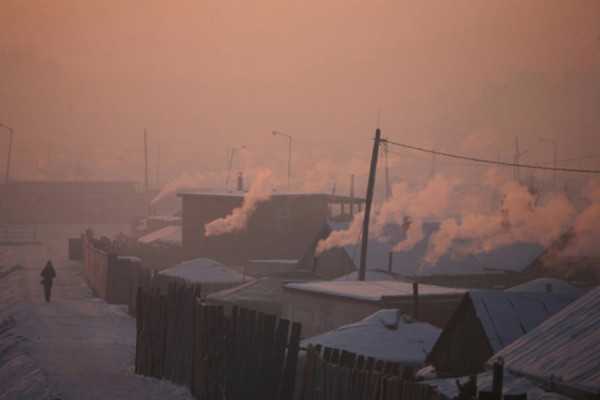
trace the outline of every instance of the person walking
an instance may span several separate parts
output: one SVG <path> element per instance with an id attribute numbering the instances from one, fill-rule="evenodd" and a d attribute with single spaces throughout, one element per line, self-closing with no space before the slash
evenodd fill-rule
<path id="1" fill-rule="evenodd" d="M 40 275 L 44 279 L 42 279 L 41 283 L 44 287 L 44 291 L 46 302 L 50 302 L 53 279 L 57 276 L 51 260 L 48 260 Z"/>

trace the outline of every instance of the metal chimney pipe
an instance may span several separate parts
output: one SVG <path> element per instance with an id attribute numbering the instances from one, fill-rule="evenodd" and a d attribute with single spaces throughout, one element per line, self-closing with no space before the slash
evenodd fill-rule
<path id="1" fill-rule="evenodd" d="M 419 320 L 419 286 L 418 282 L 413 282 L 413 317 L 415 320 Z"/>

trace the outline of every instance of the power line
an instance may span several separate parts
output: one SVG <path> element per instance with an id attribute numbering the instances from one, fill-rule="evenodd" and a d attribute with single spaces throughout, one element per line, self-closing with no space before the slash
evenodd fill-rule
<path id="1" fill-rule="evenodd" d="M 593 174 L 600 174 L 600 170 L 582 169 L 551 167 L 539 165 L 516 163 L 497 161 L 449 153 L 424 148 L 396 142 L 387 139 L 383 139 L 380 141 L 396 146 L 416 151 L 428 153 L 450 158 L 493 165 L 498 165 L 505 166 L 552 171 Z"/>

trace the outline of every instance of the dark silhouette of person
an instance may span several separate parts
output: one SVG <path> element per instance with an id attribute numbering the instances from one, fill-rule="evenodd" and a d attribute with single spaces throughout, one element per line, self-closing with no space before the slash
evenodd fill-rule
<path id="1" fill-rule="evenodd" d="M 56 276 L 56 272 L 51 261 L 48 260 L 40 275 L 44 279 L 42 279 L 41 283 L 44 287 L 44 291 L 46 302 L 50 302 L 53 280 Z"/>

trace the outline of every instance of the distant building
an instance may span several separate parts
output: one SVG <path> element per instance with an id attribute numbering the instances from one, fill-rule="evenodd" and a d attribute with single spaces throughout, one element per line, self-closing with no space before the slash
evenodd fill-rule
<path id="1" fill-rule="evenodd" d="M 417 310 L 417 320 L 427 322 L 442 328 L 461 300 L 465 290 L 426 285 L 419 285 L 419 294 L 415 300 L 412 283 L 403 281 L 316 281 L 303 283 L 289 283 L 284 286 L 283 317 L 292 320 L 301 322 L 303 327 L 303 335 L 307 337 L 319 334 L 362 319 L 384 308 L 395 308 L 406 314 L 414 315 Z"/>
<path id="2" fill-rule="evenodd" d="M 187 258 L 206 257 L 230 264 L 242 264 L 252 259 L 299 259 L 305 252 L 307 247 L 314 239 L 326 220 L 330 217 L 335 208 L 353 203 L 358 207 L 364 201 L 342 196 L 336 196 L 320 193 L 274 193 L 270 199 L 259 204 L 255 213 L 250 217 L 247 228 L 242 231 L 206 238 L 204 231 L 205 225 L 219 218 L 225 217 L 242 204 L 244 192 L 219 193 L 211 192 L 187 192 L 178 194 L 182 199 L 182 236 L 184 252 Z"/>
<path id="3" fill-rule="evenodd" d="M 577 298 L 576 294 L 562 294 L 531 292 L 480 290 L 474 290 L 467 293 L 450 319 L 428 357 L 427 362 L 434 366 L 439 376 L 462 376 L 482 372 L 486 361 L 493 355 L 536 327 L 546 319 L 559 311 Z"/>
<path id="4" fill-rule="evenodd" d="M 147 214 L 148 197 L 139 190 L 134 182 L 104 181 L 72 181 L 18 181 L 0 185 L 0 220 L 5 223 L 14 224 L 130 224 L 134 218 Z"/>

